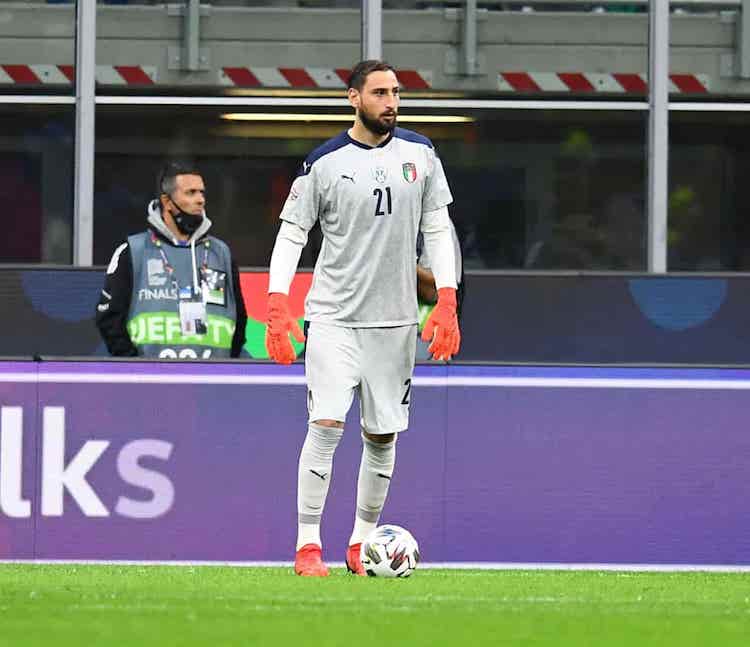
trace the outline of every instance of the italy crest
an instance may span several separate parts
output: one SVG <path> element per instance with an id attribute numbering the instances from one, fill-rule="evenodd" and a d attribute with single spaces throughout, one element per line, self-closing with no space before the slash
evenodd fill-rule
<path id="1" fill-rule="evenodd" d="M 402 163 L 402 169 L 404 178 L 408 183 L 412 183 L 416 180 L 417 176 L 417 171 L 416 166 L 413 162 Z"/>

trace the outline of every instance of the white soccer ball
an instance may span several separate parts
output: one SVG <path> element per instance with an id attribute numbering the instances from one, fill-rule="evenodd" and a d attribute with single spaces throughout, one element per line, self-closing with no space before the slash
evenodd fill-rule
<path id="1" fill-rule="evenodd" d="M 408 577 L 416 568 L 420 560 L 418 543 L 409 531 L 397 525 L 382 525 L 373 530 L 362 543 L 360 551 L 361 562 L 368 576 L 387 577 Z"/>

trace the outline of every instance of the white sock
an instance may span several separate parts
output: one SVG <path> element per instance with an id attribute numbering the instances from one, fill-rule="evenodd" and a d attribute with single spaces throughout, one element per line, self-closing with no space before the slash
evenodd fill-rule
<path id="1" fill-rule="evenodd" d="M 349 545 L 360 543 L 377 527 L 377 522 L 372 522 L 366 521 L 360 518 L 359 515 L 355 515 L 354 526 L 349 542 Z"/>
<path id="2" fill-rule="evenodd" d="M 335 450 L 343 434 L 343 428 L 327 427 L 310 423 L 305 441 L 300 454 L 298 470 L 298 495 L 297 499 L 298 519 L 298 533 L 296 549 L 308 543 L 315 543 L 322 546 L 320 538 L 320 523 L 330 482 Z"/>
<path id="3" fill-rule="evenodd" d="M 386 499 L 395 463 L 395 440 L 388 443 L 379 443 L 369 440 L 363 435 L 363 448 L 358 481 L 357 496 L 357 507 L 353 531 L 349 541 L 349 545 L 362 542 L 371 531 L 376 527 Z"/>
<path id="4" fill-rule="evenodd" d="M 298 523 L 298 530 L 296 550 L 307 544 L 315 544 L 322 546 L 320 535 L 320 523 L 312 524 Z"/>

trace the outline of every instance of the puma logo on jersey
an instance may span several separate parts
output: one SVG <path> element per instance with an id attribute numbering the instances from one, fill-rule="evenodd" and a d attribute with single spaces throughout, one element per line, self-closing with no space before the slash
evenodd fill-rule
<path id="1" fill-rule="evenodd" d="M 355 174 L 353 172 L 351 176 L 350 176 L 343 174 L 341 174 L 341 179 L 345 179 L 349 180 L 353 183 L 355 183 L 355 177 L 354 179 Z"/>

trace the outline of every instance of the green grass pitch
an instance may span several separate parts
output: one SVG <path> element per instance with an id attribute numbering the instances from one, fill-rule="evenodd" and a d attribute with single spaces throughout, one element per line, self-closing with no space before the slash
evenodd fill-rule
<path id="1" fill-rule="evenodd" d="M 347 646 L 450 645 L 460 647 L 479 645 L 610 646 L 750 646 L 750 573 L 639 573 L 575 571 L 533 571 L 419 570 L 409 579 L 355 578 L 336 568 L 328 579 L 307 579 L 294 576 L 290 568 L 252 568 L 168 566 L 0 564 L 0 643 L 1 647 L 52 646 L 101 646 L 286 645 Z"/>

